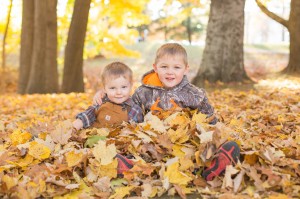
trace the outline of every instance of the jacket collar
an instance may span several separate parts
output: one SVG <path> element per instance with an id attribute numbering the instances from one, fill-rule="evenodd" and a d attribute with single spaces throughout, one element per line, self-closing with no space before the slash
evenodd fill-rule
<path id="1" fill-rule="evenodd" d="M 153 70 L 149 71 L 143 75 L 142 79 L 142 83 L 144 86 L 156 89 L 163 90 L 170 90 L 177 91 L 182 89 L 185 85 L 189 84 L 189 82 L 185 74 L 182 80 L 179 84 L 172 88 L 168 89 L 163 87 L 162 83 L 161 82 L 158 77 L 157 73 L 152 69 Z"/>

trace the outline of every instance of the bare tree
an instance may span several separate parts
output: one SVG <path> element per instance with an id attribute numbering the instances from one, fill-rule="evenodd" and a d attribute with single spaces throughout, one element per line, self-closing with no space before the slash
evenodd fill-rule
<path id="1" fill-rule="evenodd" d="M 56 56 L 57 50 L 57 31 L 56 10 L 57 0 L 46 0 L 42 1 L 38 0 L 34 0 L 34 9 L 35 13 L 34 18 L 34 35 L 32 56 L 31 67 L 28 85 L 27 84 L 26 93 L 48 93 L 57 92 L 58 88 L 58 81 Z"/>
<path id="2" fill-rule="evenodd" d="M 289 50 L 290 50 L 288 66 L 284 69 L 283 73 L 296 74 L 300 74 L 300 37 L 299 39 L 300 31 L 300 22 L 299 18 L 300 14 L 300 1 L 298 0 L 291 0 L 290 8 L 291 8 L 290 12 L 289 19 L 287 20 L 270 11 L 267 7 L 262 4 L 260 0 L 256 0 L 257 5 L 259 6 L 262 11 L 263 12 L 272 19 L 279 23 L 288 29 L 290 36 L 290 45 Z"/>
<path id="3" fill-rule="evenodd" d="M 196 76 L 193 81 L 194 84 L 201 87 L 204 86 L 204 81 L 214 82 L 218 81 L 227 82 L 235 81 L 239 82 L 248 79 L 244 68 L 243 49 L 244 25 L 244 12 L 245 0 L 211 0 L 209 20 L 207 28 L 206 43 L 202 59 L 201 65 Z"/>
<path id="4" fill-rule="evenodd" d="M 91 0 L 75 0 L 75 3 L 73 12 L 72 19 L 68 35 L 67 44 L 65 50 L 65 56 L 64 69 L 63 80 L 62 91 L 66 93 L 73 92 L 84 92 L 83 71 L 83 56 L 84 44 L 87 26 L 90 4 Z"/>
<path id="5" fill-rule="evenodd" d="M 19 76 L 18 89 L 18 93 L 22 94 L 26 94 L 26 90 L 29 80 L 29 76 L 31 69 L 32 52 L 33 46 L 33 41 L 34 33 L 33 35 L 34 25 L 34 0 L 23 0 L 22 15 L 22 19 L 21 40 L 20 59 Z"/>
<path id="6" fill-rule="evenodd" d="M 3 37 L 2 50 L 2 67 L 4 72 L 4 70 L 6 66 L 6 47 L 5 49 L 7 34 L 8 34 L 8 30 L 10 22 L 11 13 L 13 2 L 13 0 L 10 0 L 9 11 L 8 9 L 6 24 L 4 33 Z"/>

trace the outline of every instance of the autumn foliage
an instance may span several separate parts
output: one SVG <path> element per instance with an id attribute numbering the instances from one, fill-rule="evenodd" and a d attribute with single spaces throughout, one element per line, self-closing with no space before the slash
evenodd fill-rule
<path id="1" fill-rule="evenodd" d="M 209 99 L 214 106 L 220 121 L 217 125 L 213 126 L 206 124 L 205 116 L 194 111 L 182 110 L 174 110 L 146 116 L 144 124 L 130 124 L 126 123 L 115 129 L 86 129 L 72 134 L 71 122 L 76 114 L 88 106 L 92 100 L 89 94 L 15 95 L 0 96 L 1 109 L 0 114 L 0 196 L 12 198 L 32 198 L 43 197 L 66 198 L 121 198 L 130 196 L 145 197 L 157 197 L 177 194 L 183 198 L 187 197 L 191 194 L 205 197 L 252 198 L 284 198 L 299 197 L 300 191 L 300 105 L 300 91 L 286 89 L 270 91 L 264 90 L 259 91 L 253 90 L 246 92 L 227 89 L 209 93 Z M 208 183 L 199 176 L 205 165 L 209 164 L 216 148 L 227 139 L 236 141 L 240 145 L 242 156 L 241 160 L 235 167 L 228 166 L 224 175 Z M 134 167 L 124 174 L 124 178 L 117 178 L 117 161 L 113 158 L 117 152 L 134 157 Z"/>

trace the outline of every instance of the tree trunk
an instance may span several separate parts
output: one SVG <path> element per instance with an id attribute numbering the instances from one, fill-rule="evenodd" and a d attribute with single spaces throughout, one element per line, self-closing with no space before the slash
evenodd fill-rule
<path id="1" fill-rule="evenodd" d="M 187 19 L 187 27 L 186 25 L 188 39 L 190 46 L 192 42 L 192 37 L 191 22 L 191 18 L 190 15 Z"/>
<path id="2" fill-rule="evenodd" d="M 31 69 L 32 52 L 33 46 L 33 40 L 34 34 L 33 36 L 34 24 L 34 0 L 23 0 L 22 17 L 21 41 L 20 58 L 19 78 L 18 87 L 18 93 L 23 94 L 27 93 L 26 92 L 26 88 L 28 84 L 29 80 L 29 76 Z"/>
<path id="3" fill-rule="evenodd" d="M 83 73 L 83 53 L 85 36 L 87 27 L 88 17 L 90 5 L 91 0 L 76 0 L 75 2 L 73 14 L 71 23 L 68 35 L 67 43 L 65 51 L 65 56 L 64 69 L 63 80 L 62 91 L 66 93 L 73 92 L 84 92 Z"/>
<path id="4" fill-rule="evenodd" d="M 290 74 L 300 74 L 300 26 L 300 22 L 299 18 L 300 14 L 300 1 L 298 0 L 292 0 L 291 3 L 291 8 L 288 26 L 288 28 L 290 35 L 290 47 L 289 62 L 287 67 L 285 71 Z"/>
<path id="5" fill-rule="evenodd" d="M 300 22 L 299 18 L 300 14 L 300 1 L 298 0 L 291 0 L 291 6 L 290 15 L 288 20 L 286 20 L 272 12 L 266 7 L 262 4 L 260 0 L 256 0 L 257 5 L 260 7 L 261 11 L 265 13 L 268 16 L 288 29 L 290 36 L 290 47 L 289 62 L 287 67 L 282 71 L 283 73 L 294 74 L 300 74 L 300 39 L 299 37 L 300 33 Z"/>
<path id="6" fill-rule="evenodd" d="M 46 10 L 47 2 L 45 1 L 35 0 L 34 3 L 35 16 L 34 17 L 34 40 L 33 44 L 32 63 L 29 80 L 28 85 L 26 91 L 26 93 L 32 94 L 33 93 L 46 93 L 45 83 L 45 79 L 46 77 L 44 69 L 45 69 L 46 49 L 46 27 L 47 23 L 46 18 Z"/>
<path id="7" fill-rule="evenodd" d="M 26 90 L 26 93 L 50 93 L 57 92 L 58 88 L 58 82 L 57 63 L 56 59 L 57 55 L 57 27 L 56 10 L 57 0 L 34 0 L 34 29 L 33 36 L 34 34 L 33 45 L 31 63 L 30 70 L 29 79 Z"/>
<path id="8" fill-rule="evenodd" d="M 3 37 L 2 48 L 2 64 L 3 72 L 6 66 L 6 47 L 5 49 L 7 34 L 8 34 L 8 30 L 9 26 L 11 13 L 12 7 L 13 3 L 12 5 L 12 0 L 10 0 L 10 4 L 9 9 L 7 15 L 7 19 L 4 33 Z"/>
<path id="9" fill-rule="evenodd" d="M 197 75 L 193 81 L 194 84 L 198 86 L 204 86 L 204 81 L 214 82 L 218 81 L 227 82 L 235 81 L 240 82 L 247 78 L 244 68 L 243 57 L 243 48 L 244 26 L 244 12 L 245 0 L 225 0 L 221 1 L 217 0 L 211 0 L 210 14 L 208 23 L 206 39 L 206 43 L 203 54 L 201 65 L 198 71 Z"/>
<path id="10" fill-rule="evenodd" d="M 58 81 L 57 60 L 57 16 L 56 12 L 57 0 L 47 0 L 47 19 L 46 40 L 46 51 L 45 72 L 46 76 L 45 83 L 45 87 L 46 91 L 50 93 L 57 92 L 58 90 Z"/>

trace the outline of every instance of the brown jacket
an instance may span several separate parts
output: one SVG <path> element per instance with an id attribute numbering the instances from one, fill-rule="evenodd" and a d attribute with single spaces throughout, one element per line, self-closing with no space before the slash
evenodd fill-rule
<path id="1" fill-rule="evenodd" d="M 164 88 L 157 75 L 153 69 L 143 76 L 142 81 L 143 84 L 135 90 L 135 92 L 132 97 L 133 101 L 138 105 L 143 108 L 145 113 L 149 112 L 154 104 L 163 109 L 164 110 L 168 110 L 177 105 L 182 108 L 189 108 L 193 110 L 198 109 L 201 113 L 206 114 L 209 119 L 210 117 L 211 124 L 216 124 L 217 120 L 214 115 L 214 109 L 209 103 L 204 89 L 199 88 L 191 84 L 185 75 L 183 79 L 180 84 L 170 89 Z"/>

